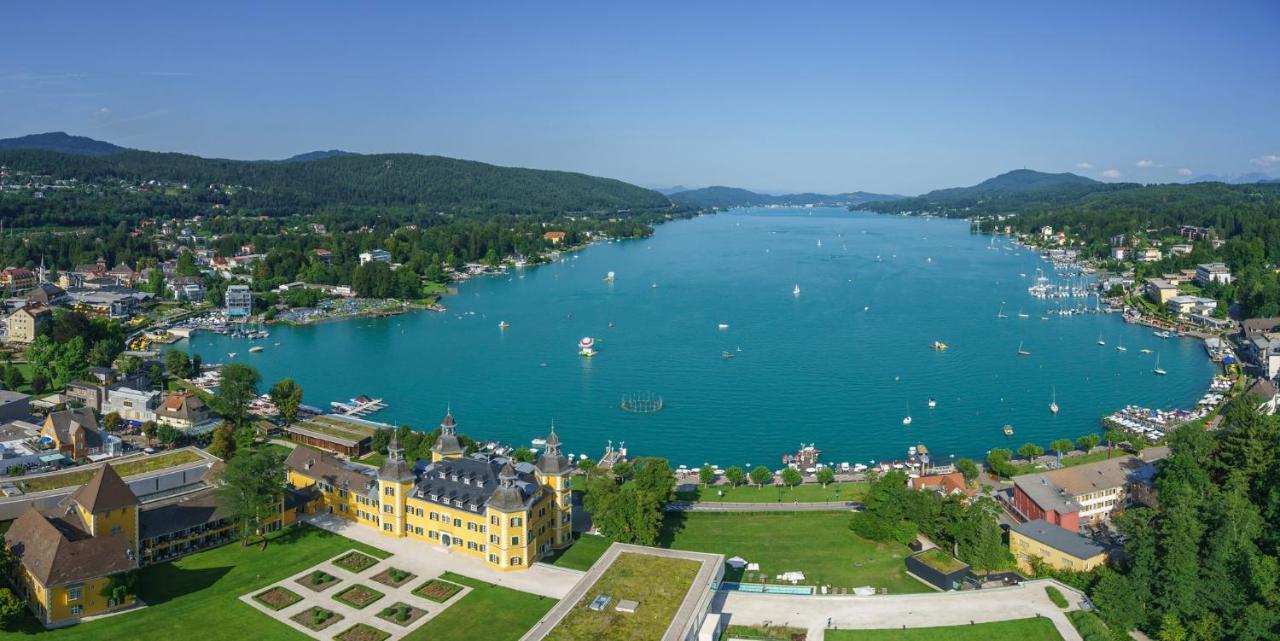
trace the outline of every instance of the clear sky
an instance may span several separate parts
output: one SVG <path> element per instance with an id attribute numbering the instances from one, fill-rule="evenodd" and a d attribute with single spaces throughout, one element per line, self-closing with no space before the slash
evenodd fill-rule
<path id="1" fill-rule="evenodd" d="M 1280 2 L 1030 2 L 685 2 L 668 3 L 532 2 L 281 3 L 29 3 L 8 9 L 0 26 L 0 138 L 59 129 L 132 147 L 235 158 L 279 158 L 314 149 L 432 153 L 509 165 L 582 171 L 651 186 L 723 184 L 765 190 L 916 192 L 976 182 L 1014 167 L 1076 172 L 1098 178 L 1162 183 L 1189 175 L 1261 172 L 1280 177 Z"/>

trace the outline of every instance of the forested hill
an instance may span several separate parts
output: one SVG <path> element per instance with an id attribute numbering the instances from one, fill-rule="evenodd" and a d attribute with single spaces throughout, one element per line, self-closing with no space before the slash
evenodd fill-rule
<path id="1" fill-rule="evenodd" d="M 62 132 L 50 132 L 0 140 L 0 150 L 32 149 L 88 156 L 107 156 L 125 151 L 128 149 L 113 144 L 81 136 L 72 136 Z"/>
<path id="2" fill-rule="evenodd" d="M 862 191 L 834 194 L 801 193 L 797 194 L 775 195 L 763 194 L 739 188 L 720 186 L 702 188 L 672 193 L 669 197 L 676 203 L 699 208 L 722 208 L 771 205 L 845 205 L 851 206 L 870 201 L 882 201 L 896 199 L 902 196 L 862 192 Z"/>
<path id="3" fill-rule="evenodd" d="M 883 213 L 924 213 L 954 217 L 964 217 L 1020 213 L 1029 208 L 1073 203 L 1093 194 L 1132 189 L 1140 186 L 1132 183 L 1104 183 L 1071 173 L 1053 174 L 1023 169 L 1005 173 L 973 186 L 936 190 L 917 197 L 864 203 L 861 208 Z"/>
<path id="4" fill-rule="evenodd" d="M 586 212 L 597 213 L 665 209 L 673 206 L 663 194 L 616 180 L 568 172 L 503 167 L 437 156 L 398 154 L 337 156 L 301 162 L 208 159 L 190 155 L 129 150 L 98 157 L 33 150 L 0 150 L 0 164 L 14 170 L 77 179 L 82 183 L 110 182 L 114 179 L 139 183 L 152 180 L 188 184 L 189 199 L 198 205 L 221 204 L 231 209 L 260 210 L 264 213 L 303 213 L 323 207 L 416 207 L 453 214 L 536 214 Z M 215 190 L 210 186 L 233 186 Z"/>

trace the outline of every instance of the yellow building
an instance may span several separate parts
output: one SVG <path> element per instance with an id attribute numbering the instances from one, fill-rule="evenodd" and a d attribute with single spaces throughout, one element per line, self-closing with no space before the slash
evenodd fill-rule
<path id="1" fill-rule="evenodd" d="M 102 451 L 104 439 L 94 412 L 89 407 L 50 412 L 40 430 L 40 437 L 48 442 L 52 447 L 72 460 L 77 461 Z"/>
<path id="2" fill-rule="evenodd" d="M 72 623 L 82 618 L 132 606 L 136 600 L 113 579 L 138 567 L 139 500 L 110 465 L 101 466 L 90 482 L 68 497 L 65 509 L 51 516 L 32 507 L 21 515 L 5 534 L 5 543 L 16 561 L 14 583 L 40 621 L 48 626 Z"/>
<path id="3" fill-rule="evenodd" d="M 485 452 L 466 456 L 451 413 L 441 423 L 441 433 L 432 449 L 432 461 L 409 464 L 396 438 L 389 444 L 387 460 L 376 473 L 347 464 L 333 456 L 305 447 L 296 447 L 287 462 L 290 486 L 310 492 L 309 513 L 327 512 L 378 530 L 384 536 L 413 538 L 429 544 L 446 546 L 501 570 L 524 569 L 552 550 L 565 547 L 572 542 L 571 466 L 561 453 L 559 439 L 553 429 L 536 464 L 518 462 Z"/>
<path id="4" fill-rule="evenodd" d="M 48 307 L 38 303 L 30 303 L 15 311 L 6 319 L 7 333 L 8 340 L 12 342 L 30 343 L 34 341 L 38 334 L 40 328 L 51 320 L 52 314 Z"/>
<path id="5" fill-rule="evenodd" d="M 1019 568 L 1028 572 L 1032 570 L 1032 559 L 1037 558 L 1050 567 L 1061 570 L 1088 571 L 1107 562 L 1106 550 L 1087 538 L 1041 519 L 1011 526 L 1009 532 L 1009 548 L 1016 558 Z"/>

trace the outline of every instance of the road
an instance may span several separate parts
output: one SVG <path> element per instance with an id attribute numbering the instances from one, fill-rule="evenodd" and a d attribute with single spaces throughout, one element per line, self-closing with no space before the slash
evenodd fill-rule
<path id="1" fill-rule="evenodd" d="M 1044 588 L 1050 585 L 1057 587 L 1072 603 L 1069 609 L 1078 609 L 1084 598 L 1078 591 L 1052 580 L 1033 580 L 1016 586 L 956 592 L 866 596 L 798 596 L 757 594 L 738 592 L 719 592 L 712 609 L 728 615 L 730 624 L 759 625 L 769 623 L 807 629 L 809 641 L 822 641 L 826 629 L 876 629 L 964 625 L 1044 616 L 1050 619 L 1065 641 L 1083 641 L 1062 610 L 1050 601 Z"/>

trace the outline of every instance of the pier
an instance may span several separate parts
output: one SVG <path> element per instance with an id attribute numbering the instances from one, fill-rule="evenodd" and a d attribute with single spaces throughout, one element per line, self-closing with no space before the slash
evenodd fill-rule
<path id="1" fill-rule="evenodd" d="M 330 403 L 333 413 L 344 416 L 359 417 L 367 416 L 385 409 L 388 405 L 381 399 L 368 399 L 364 397 L 358 397 L 346 402 L 334 401 Z"/>

